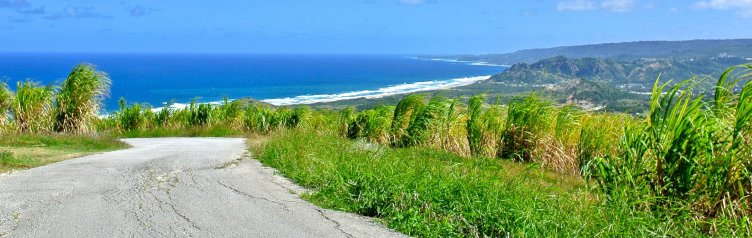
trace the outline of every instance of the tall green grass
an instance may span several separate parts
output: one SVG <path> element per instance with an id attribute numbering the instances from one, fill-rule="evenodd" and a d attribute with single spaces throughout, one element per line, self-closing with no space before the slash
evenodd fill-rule
<path id="1" fill-rule="evenodd" d="M 656 81 L 651 98 L 651 106 L 645 118 L 619 114 L 587 112 L 571 106 L 558 107 L 551 101 L 536 93 L 512 99 L 508 105 L 486 104 L 484 95 L 472 96 L 466 105 L 461 99 L 450 99 L 439 96 L 428 98 L 422 94 L 408 95 L 395 106 L 385 105 L 361 111 L 350 108 L 338 111 L 297 107 L 276 107 L 258 104 L 246 105 L 226 100 L 220 104 L 191 103 L 187 108 L 166 108 L 154 112 L 150 106 L 120 102 L 121 110 L 103 119 L 92 119 L 99 133 L 121 136 L 236 136 L 246 134 L 285 135 L 302 131 L 311 136 L 320 136 L 342 143 L 332 136 L 346 137 L 357 141 L 346 143 L 358 150 L 383 150 L 390 146 L 406 151 L 433 151 L 427 154 L 403 154 L 389 150 L 396 156 L 412 156 L 409 165 L 398 167 L 378 163 L 382 158 L 366 161 L 384 168 L 358 171 L 368 174 L 374 171 L 415 166 L 423 159 L 439 164 L 443 163 L 424 156 L 451 156 L 450 161 L 460 168 L 459 179 L 449 183 L 454 190 L 405 188 L 396 183 L 385 188 L 373 181 L 387 181 L 405 174 L 399 170 L 391 171 L 388 179 L 372 173 L 372 182 L 342 174 L 338 181 L 351 181 L 333 188 L 308 175 L 327 171 L 298 170 L 295 164 L 275 164 L 295 172 L 287 175 L 304 177 L 312 183 L 332 190 L 330 195 L 361 194 L 366 200 L 349 200 L 344 209 L 394 220 L 398 224 L 414 224 L 401 219 L 424 219 L 416 224 L 436 231 L 424 230 L 415 234 L 446 235 L 550 235 L 557 229 L 542 224 L 513 221 L 485 213 L 515 205 L 506 203 L 475 214 L 475 206 L 463 207 L 456 204 L 478 201 L 486 203 L 503 203 L 484 196 L 519 196 L 515 194 L 498 194 L 495 189 L 529 190 L 489 181 L 494 176 L 479 178 L 466 175 L 480 169 L 474 166 L 498 168 L 496 158 L 508 165 L 513 161 L 528 164 L 519 165 L 583 177 L 591 191 L 580 202 L 595 202 L 584 210 L 617 217 L 639 214 L 639 224 L 614 218 L 619 228 L 579 223 L 572 225 L 606 230 L 604 234 L 680 235 L 700 233 L 705 235 L 750 234 L 750 217 L 752 213 L 752 89 L 752 66 L 738 66 L 730 69 L 721 75 L 712 91 L 704 92 L 696 86 L 705 84 L 702 77 L 677 83 Z M 19 83 L 18 91 L 13 93 L 0 87 L 0 111 L 4 102 L 10 102 L 3 125 L 13 125 L 22 133 L 54 131 L 79 133 L 89 126 L 66 123 L 86 121 L 60 118 L 89 118 L 91 110 L 104 91 L 94 86 L 98 73 L 92 68 L 77 67 L 55 97 L 54 88 L 31 82 Z M 403 193 L 410 190 L 426 192 L 429 199 L 445 199 L 441 201 L 412 200 Z M 349 166 L 371 166 L 367 163 L 342 163 L 327 170 L 353 172 Z M 443 186 L 448 184 L 431 180 L 420 180 L 415 186 Z M 461 184 L 465 180 L 483 192 L 477 195 Z M 89 92 L 84 98 L 70 98 L 74 89 Z M 82 89 L 71 86 L 77 81 L 87 81 L 90 87 Z M 427 173 L 446 173 L 450 166 L 423 171 Z M 573 235 L 598 235 L 561 228 Z M 463 159 L 482 162 L 465 168 Z M 448 214 L 451 209 L 458 209 L 471 215 Z M 420 202 L 442 207 L 437 208 L 417 206 Z M 322 156 L 336 156 L 318 151 L 332 148 L 314 148 Z M 360 151 L 340 156 L 362 157 Z M 457 191 L 462 197 L 450 197 L 448 191 Z M 363 195 L 361 191 L 369 189 L 381 191 Z M 655 227 L 641 222 L 661 224 L 669 227 Z M 291 145 L 280 142 L 277 146 L 293 149 Z M 482 179 L 484 183 L 474 184 L 472 179 Z M 3 100 L 3 92 L 12 97 Z M 567 205 L 562 209 L 580 209 Z M 507 214 L 525 216 L 513 211 Z M 481 173 L 492 173 L 481 168 Z"/>
<path id="2" fill-rule="evenodd" d="M 12 99 L 13 101 L 13 94 L 8 87 L 7 82 L 0 82 L 0 133 L 4 130 L 6 125 L 9 120 L 9 112 L 13 104 Z"/>
<path id="3" fill-rule="evenodd" d="M 123 97 L 119 101 L 120 110 L 110 117 L 116 122 L 112 124 L 114 124 L 118 127 L 116 128 L 123 131 L 131 131 L 140 129 L 143 125 L 145 120 L 143 114 L 140 104 L 135 104 L 128 106 L 126 101 Z"/>
<path id="4" fill-rule="evenodd" d="M 106 74 L 96 70 L 94 66 L 86 64 L 81 64 L 76 66 L 62 84 L 56 96 L 54 130 L 58 132 L 65 132 L 81 134 L 91 132 L 93 122 L 96 118 L 104 98 L 109 92 L 110 80 Z"/>
<path id="5" fill-rule="evenodd" d="M 46 131 L 50 129 L 51 121 L 50 115 L 52 108 L 52 100 L 54 93 L 54 88 L 51 86 L 43 86 L 38 83 L 30 81 L 17 82 L 17 88 L 11 109 L 13 114 L 13 118 L 19 132 L 24 133 L 34 133 Z"/>
<path id="6" fill-rule="evenodd" d="M 537 94 L 534 93 L 526 97 L 518 97 L 510 101 L 505 124 L 501 137 L 501 142 L 499 155 L 503 158 L 507 158 L 522 162 L 532 162 L 536 155 L 536 152 L 545 133 L 549 131 L 552 125 L 552 119 L 553 103 L 542 98 Z"/>
<path id="7" fill-rule="evenodd" d="M 419 111 L 421 111 L 425 105 L 425 99 L 423 95 L 419 94 L 411 94 L 402 99 L 397 105 L 394 110 L 394 114 L 392 122 L 392 126 L 393 140 L 392 144 L 396 146 L 405 146 L 409 145 L 411 138 L 407 131 L 408 127 L 412 124 Z"/>
<path id="8" fill-rule="evenodd" d="M 368 146 L 362 141 L 345 140 L 334 133 L 323 135 L 302 129 L 275 135 L 265 146 L 256 149 L 257 158 L 264 164 L 275 168 L 295 182 L 312 190 L 305 198 L 323 207 L 357 213 L 374 217 L 391 228 L 415 237 L 653 237 L 676 236 L 695 237 L 704 235 L 692 220 L 676 220 L 664 219 L 648 211 L 634 211 L 631 203 L 611 203 L 600 199 L 598 195 L 587 192 L 579 179 L 504 160 L 482 157 L 467 158 L 429 148 L 390 148 L 382 146 Z M 733 234 L 728 231 L 719 236 Z"/>
<path id="9" fill-rule="evenodd" d="M 441 148 L 443 144 L 443 139 L 447 134 L 453 120 L 452 115 L 455 102 L 442 97 L 435 97 L 430 100 L 428 104 L 418 110 L 406 129 L 406 134 L 404 145 L 416 146 L 419 145 L 432 145 Z"/>
<path id="10" fill-rule="evenodd" d="M 718 232 L 718 224 L 730 224 L 734 230 L 750 235 L 750 223 L 752 187 L 749 170 L 752 146 L 749 139 L 750 123 L 750 96 L 752 89 L 749 82 L 740 87 L 737 83 L 744 81 L 750 77 L 748 70 L 741 74 L 732 74 L 736 68 L 732 68 L 720 77 L 712 101 L 703 95 L 694 95 L 695 80 L 689 80 L 673 85 L 655 83 L 650 111 L 643 124 L 627 129 L 616 154 L 606 155 L 595 160 L 596 173 L 592 174 L 603 191 L 617 198 L 644 202 L 643 209 L 669 211 L 698 218 L 707 224 L 705 228 L 710 233 Z"/>
<path id="11" fill-rule="evenodd" d="M 481 119 L 485 102 L 485 95 L 476 95 L 469 100 L 468 107 L 468 120 L 466 126 L 468 143 L 470 151 L 472 156 L 478 156 L 482 155 L 483 141 L 483 125 Z"/>
<path id="12" fill-rule="evenodd" d="M 372 142 L 388 145 L 392 141 L 390 131 L 390 126 L 392 123 L 392 116 L 394 111 L 394 107 L 386 106 L 382 106 L 373 109 L 360 112 L 350 123 L 348 127 L 347 137 L 352 139 L 361 138 L 365 138 Z"/>

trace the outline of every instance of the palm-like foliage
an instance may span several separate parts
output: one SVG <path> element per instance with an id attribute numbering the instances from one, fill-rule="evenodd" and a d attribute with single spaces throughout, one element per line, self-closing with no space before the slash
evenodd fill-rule
<path id="1" fill-rule="evenodd" d="M 90 132 L 92 123 L 96 116 L 101 106 L 103 100 L 109 93 L 110 80 L 106 74 L 97 70 L 93 65 L 85 64 L 78 64 L 71 72 L 61 86 L 56 98 L 55 119 L 54 129 L 59 132 L 80 133 Z"/>

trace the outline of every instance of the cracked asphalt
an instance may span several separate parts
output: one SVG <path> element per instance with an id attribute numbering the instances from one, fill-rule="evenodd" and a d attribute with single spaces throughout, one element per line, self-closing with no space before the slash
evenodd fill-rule
<path id="1" fill-rule="evenodd" d="M 133 148 L 94 155 L 0 176 L 0 237 L 404 237 L 365 217 L 323 209 L 302 200 L 298 195 L 306 191 L 287 180 L 274 174 L 274 170 L 263 166 L 259 162 L 248 157 L 244 139 L 218 138 L 159 138 L 155 139 L 125 139 Z"/>

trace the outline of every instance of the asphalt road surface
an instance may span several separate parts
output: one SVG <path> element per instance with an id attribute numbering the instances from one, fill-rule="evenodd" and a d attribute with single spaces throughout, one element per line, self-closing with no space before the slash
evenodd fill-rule
<path id="1" fill-rule="evenodd" d="M 172 138 L 124 140 L 134 148 L 94 155 L 0 176 L 0 237 L 398 237 L 403 236 L 361 216 L 322 209 L 301 199 L 298 194 L 304 191 L 287 180 L 274 174 L 273 170 L 248 157 L 244 139 Z"/>

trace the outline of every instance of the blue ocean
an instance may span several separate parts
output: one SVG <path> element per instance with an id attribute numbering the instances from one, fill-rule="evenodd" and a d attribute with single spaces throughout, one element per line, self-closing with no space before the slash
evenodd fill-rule
<path id="1" fill-rule="evenodd" d="M 467 62 L 387 55 L 256 55 L 212 54 L 135 54 L 5 53 L 0 55 L 0 81 L 6 81 L 14 89 L 16 81 L 29 79 L 46 84 L 58 85 L 67 75 L 74 65 L 81 63 L 90 63 L 108 74 L 112 81 L 111 92 L 106 102 L 106 111 L 117 110 L 119 98 L 124 97 L 130 102 L 147 103 L 155 107 L 192 101 L 207 102 L 220 101 L 224 98 L 234 99 L 250 97 L 278 105 L 306 104 L 364 97 L 373 98 L 402 93 L 453 87 L 465 85 L 503 71 L 503 66 L 474 62 Z"/>

